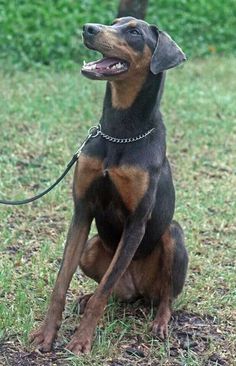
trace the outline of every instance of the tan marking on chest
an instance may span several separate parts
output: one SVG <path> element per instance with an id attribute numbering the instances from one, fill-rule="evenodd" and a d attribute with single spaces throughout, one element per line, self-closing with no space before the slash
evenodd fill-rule
<path id="1" fill-rule="evenodd" d="M 135 210 L 147 191 L 149 184 L 149 173 L 139 168 L 131 166 L 123 166 L 109 169 L 109 175 L 111 179 L 116 187 L 121 197 L 123 202 L 129 211 L 133 212 Z"/>
<path id="2" fill-rule="evenodd" d="M 83 197 L 90 186 L 95 179 L 101 176 L 102 176 L 103 166 L 103 161 L 99 159 L 91 157 L 81 154 L 79 158 L 78 162 L 76 166 L 74 178 L 74 185 L 75 193 L 79 198 Z"/>

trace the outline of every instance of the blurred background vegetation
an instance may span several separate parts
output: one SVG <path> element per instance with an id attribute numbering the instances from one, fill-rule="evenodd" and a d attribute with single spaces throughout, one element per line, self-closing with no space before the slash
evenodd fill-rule
<path id="1" fill-rule="evenodd" d="M 0 63 L 3 67 L 7 65 L 14 68 L 26 69 L 36 65 L 54 65 L 59 69 L 72 66 L 76 62 L 81 62 L 86 55 L 86 51 L 81 42 L 81 27 L 86 22 L 99 22 L 108 24 L 117 16 L 119 1 L 75 0 L 0 0 Z M 204 57 L 211 54 L 221 54 L 225 55 L 236 54 L 236 38 L 235 34 L 236 26 L 236 0 L 228 0 L 224 2 L 217 0 L 150 0 L 148 6 L 146 20 L 151 23 L 158 24 L 160 28 L 166 30 L 181 46 L 189 57 Z"/>

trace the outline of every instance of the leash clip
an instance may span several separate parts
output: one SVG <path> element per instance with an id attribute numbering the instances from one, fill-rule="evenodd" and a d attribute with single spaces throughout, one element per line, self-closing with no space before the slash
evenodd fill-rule
<path id="1" fill-rule="evenodd" d="M 78 149 L 74 155 L 74 159 L 77 160 L 78 160 L 80 154 L 82 150 L 86 144 L 90 139 L 90 138 L 94 138 L 101 134 L 101 126 L 99 123 L 97 126 L 93 126 L 89 128 L 87 136 Z"/>
<path id="2" fill-rule="evenodd" d="M 97 126 L 93 126 L 89 128 L 88 133 L 89 139 L 90 137 L 92 138 L 96 138 L 101 132 L 101 126 L 99 123 Z"/>

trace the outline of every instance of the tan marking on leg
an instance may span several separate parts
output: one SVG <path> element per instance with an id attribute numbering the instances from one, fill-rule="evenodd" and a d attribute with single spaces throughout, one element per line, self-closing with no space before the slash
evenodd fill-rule
<path id="1" fill-rule="evenodd" d="M 113 294 L 120 300 L 125 301 L 130 301 L 137 298 L 139 295 L 135 286 L 135 281 L 133 277 L 132 273 L 129 267 L 126 271 L 115 285 L 113 290 Z"/>
<path id="2" fill-rule="evenodd" d="M 169 228 L 164 234 L 160 240 L 156 247 L 147 257 L 136 260 L 131 263 L 131 268 L 134 273 L 133 276 L 135 279 L 136 286 L 141 294 L 142 293 L 144 297 L 149 298 L 150 300 L 155 302 L 159 300 L 164 296 L 168 295 L 168 298 L 171 297 L 172 289 L 172 268 L 173 260 L 174 244 L 175 246 L 174 239 L 169 235 Z"/>
<path id="3" fill-rule="evenodd" d="M 96 236 L 89 240 L 85 247 L 84 251 L 81 257 L 80 266 L 83 271 L 86 275 L 94 280 L 99 283 L 107 270 L 113 257 L 113 253 L 106 249 L 103 244 L 100 238 L 96 234 Z M 137 297 L 137 293 L 135 287 L 131 272 L 128 269 L 114 287 L 113 293 L 117 296 L 120 300 L 127 301 Z"/>
<path id="4" fill-rule="evenodd" d="M 162 301 L 159 306 L 157 314 L 152 324 L 152 331 L 153 335 L 158 336 L 162 339 L 165 339 L 168 335 L 168 324 L 171 318 L 171 304 L 168 302 L 166 302 Z"/>
<path id="5" fill-rule="evenodd" d="M 95 179 L 102 175 L 103 168 L 103 164 L 102 160 L 84 155 L 85 154 L 81 154 L 77 163 L 74 176 L 74 187 L 76 196 L 79 198 L 83 197 L 90 186 Z"/>
<path id="6" fill-rule="evenodd" d="M 86 245 L 80 260 L 80 266 L 82 270 L 87 276 L 91 278 L 97 282 L 100 282 L 110 263 L 112 259 L 112 254 L 105 249 L 101 240 L 98 235 L 96 235 L 88 241 Z"/>
<path id="7" fill-rule="evenodd" d="M 159 290 L 160 282 L 159 274 L 160 268 L 160 248 L 156 247 L 151 254 L 146 257 L 142 258 L 136 260 L 131 262 L 130 269 L 132 273 L 132 277 L 134 278 L 135 287 L 136 287 L 139 294 L 143 296 L 143 297 L 152 301 L 157 299 L 159 295 L 160 289 Z"/>
<path id="8" fill-rule="evenodd" d="M 148 172 L 136 167 L 131 166 L 127 166 L 123 166 L 109 169 L 109 175 L 111 179 L 115 185 L 124 203 L 128 210 L 133 212 L 136 208 L 144 196 L 149 186 L 149 180 L 150 178 Z"/>
<path id="9" fill-rule="evenodd" d="M 152 332 L 162 338 L 166 337 L 168 333 L 168 325 L 171 315 L 172 289 L 172 270 L 174 247 L 175 243 L 168 228 L 161 239 L 161 246 L 158 245 L 150 255 L 144 258 L 132 261 L 128 269 L 132 275 L 137 293 L 141 295 L 142 297 L 159 305 L 157 313 L 152 325 Z"/>

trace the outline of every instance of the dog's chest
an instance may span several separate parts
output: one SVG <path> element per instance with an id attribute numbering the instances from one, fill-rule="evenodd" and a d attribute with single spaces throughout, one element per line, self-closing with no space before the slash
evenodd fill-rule
<path id="1" fill-rule="evenodd" d="M 118 193 L 123 203 L 128 210 L 132 212 L 134 211 L 144 196 L 149 186 L 149 173 L 137 165 L 136 166 L 124 164 L 117 166 L 110 166 L 106 164 L 106 168 L 104 165 L 104 161 L 97 158 L 84 155 L 81 155 L 76 168 L 74 186 L 75 193 L 78 198 L 85 198 L 89 201 L 89 193 L 92 188 L 94 193 L 97 198 L 105 199 L 104 195 L 109 195 L 109 183 Z"/>

